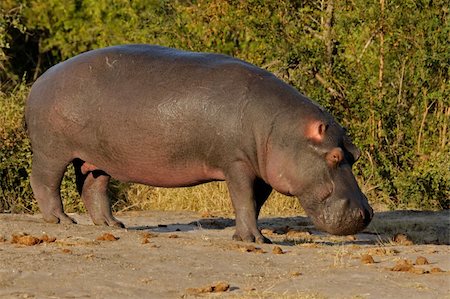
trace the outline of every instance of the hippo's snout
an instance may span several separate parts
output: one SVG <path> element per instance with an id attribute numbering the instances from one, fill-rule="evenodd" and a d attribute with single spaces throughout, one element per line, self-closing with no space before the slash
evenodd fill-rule
<path id="1" fill-rule="evenodd" d="M 373 209 L 368 204 L 360 205 L 355 205 L 348 199 L 335 199 L 329 198 L 321 214 L 315 216 L 313 212 L 310 215 L 316 227 L 333 235 L 349 235 L 358 233 L 367 227 L 373 218 Z M 363 202 L 367 202 L 366 198 Z"/>

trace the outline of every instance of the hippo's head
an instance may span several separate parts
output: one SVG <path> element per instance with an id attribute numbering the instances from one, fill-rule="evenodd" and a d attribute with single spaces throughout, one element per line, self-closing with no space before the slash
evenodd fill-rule
<path id="1" fill-rule="evenodd" d="M 352 172 L 352 166 L 360 156 L 360 152 L 346 135 L 345 130 L 332 119 L 320 120 L 312 118 L 299 126 L 293 126 L 284 122 L 274 128 L 267 149 L 267 174 L 269 182 L 273 188 L 281 193 L 298 197 L 303 207 L 318 228 L 335 235 L 345 235 L 357 233 L 365 228 L 371 222 L 373 211 L 368 202 L 366 197 L 361 191 Z"/>

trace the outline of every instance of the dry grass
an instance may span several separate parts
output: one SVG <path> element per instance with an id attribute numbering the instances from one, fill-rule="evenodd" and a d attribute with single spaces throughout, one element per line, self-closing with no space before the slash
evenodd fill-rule
<path id="1" fill-rule="evenodd" d="M 158 188 L 135 184 L 125 184 L 117 183 L 113 184 L 112 192 L 120 199 L 114 203 L 113 207 L 116 211 L 139 210 L 151 210 L 174 211 L 187 210 L 191 211 L 208 212 L 224 215 L 229 215 L 233 214 L 233 210 L 226 183 L 222 182 L 214 182 L 193 187 L 183 188 Z M 276 192 L 273 192 L 261 211 L 261 215 L 297 215 L 304 212 L 296 198 L 284 196 Z"/>

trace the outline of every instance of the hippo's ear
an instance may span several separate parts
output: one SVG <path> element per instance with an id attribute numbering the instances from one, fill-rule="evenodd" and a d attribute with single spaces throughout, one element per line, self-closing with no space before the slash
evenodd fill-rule
<path id="1" fill-rule="evenodd" d="M 323 122 L 319 120 L 312 120 L 307 123 L 305 131 L 305 136 L 309 139 L 315 142 L 322 142 L 325 135 L 326 130 L 328 129 L 328 125 Z"/>

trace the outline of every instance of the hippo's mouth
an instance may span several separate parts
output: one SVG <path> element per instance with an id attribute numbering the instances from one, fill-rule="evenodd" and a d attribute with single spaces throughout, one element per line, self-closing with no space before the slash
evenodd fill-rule
<path id="1" fill-rule="evenodd" d="M 371 221 L 373 214 L 372 209 L 365 211 L 363 209 L 355 208 L 345 208 L 345 204 L 330 198 L 326 200 L 324 205 L 319 209 L 315 206 L 316 209 L 310 209 L 304 205 L 304 208 L 307 214 L 312 220 L 316 228 L 334 235 L 350 235 L 355 234 L 365 229 Z M 327 204 L 328 200 L 332 202 L 331 204 Z"/>
<path id="2" fill-rule="evenodd" d="M 367 227 L 367 224 L 365 224 L 361 221 L 357 221 L 353 220 L 349 223 L 344 221 L 340 223 L 336 224 L 337 223 L 325 223 L 321 221 L 317 221 L 315 218 L 311 217 L 315 227 L 321 230 L 334 235 L 352 235 L 357 233 L 363 230 Z"/>

